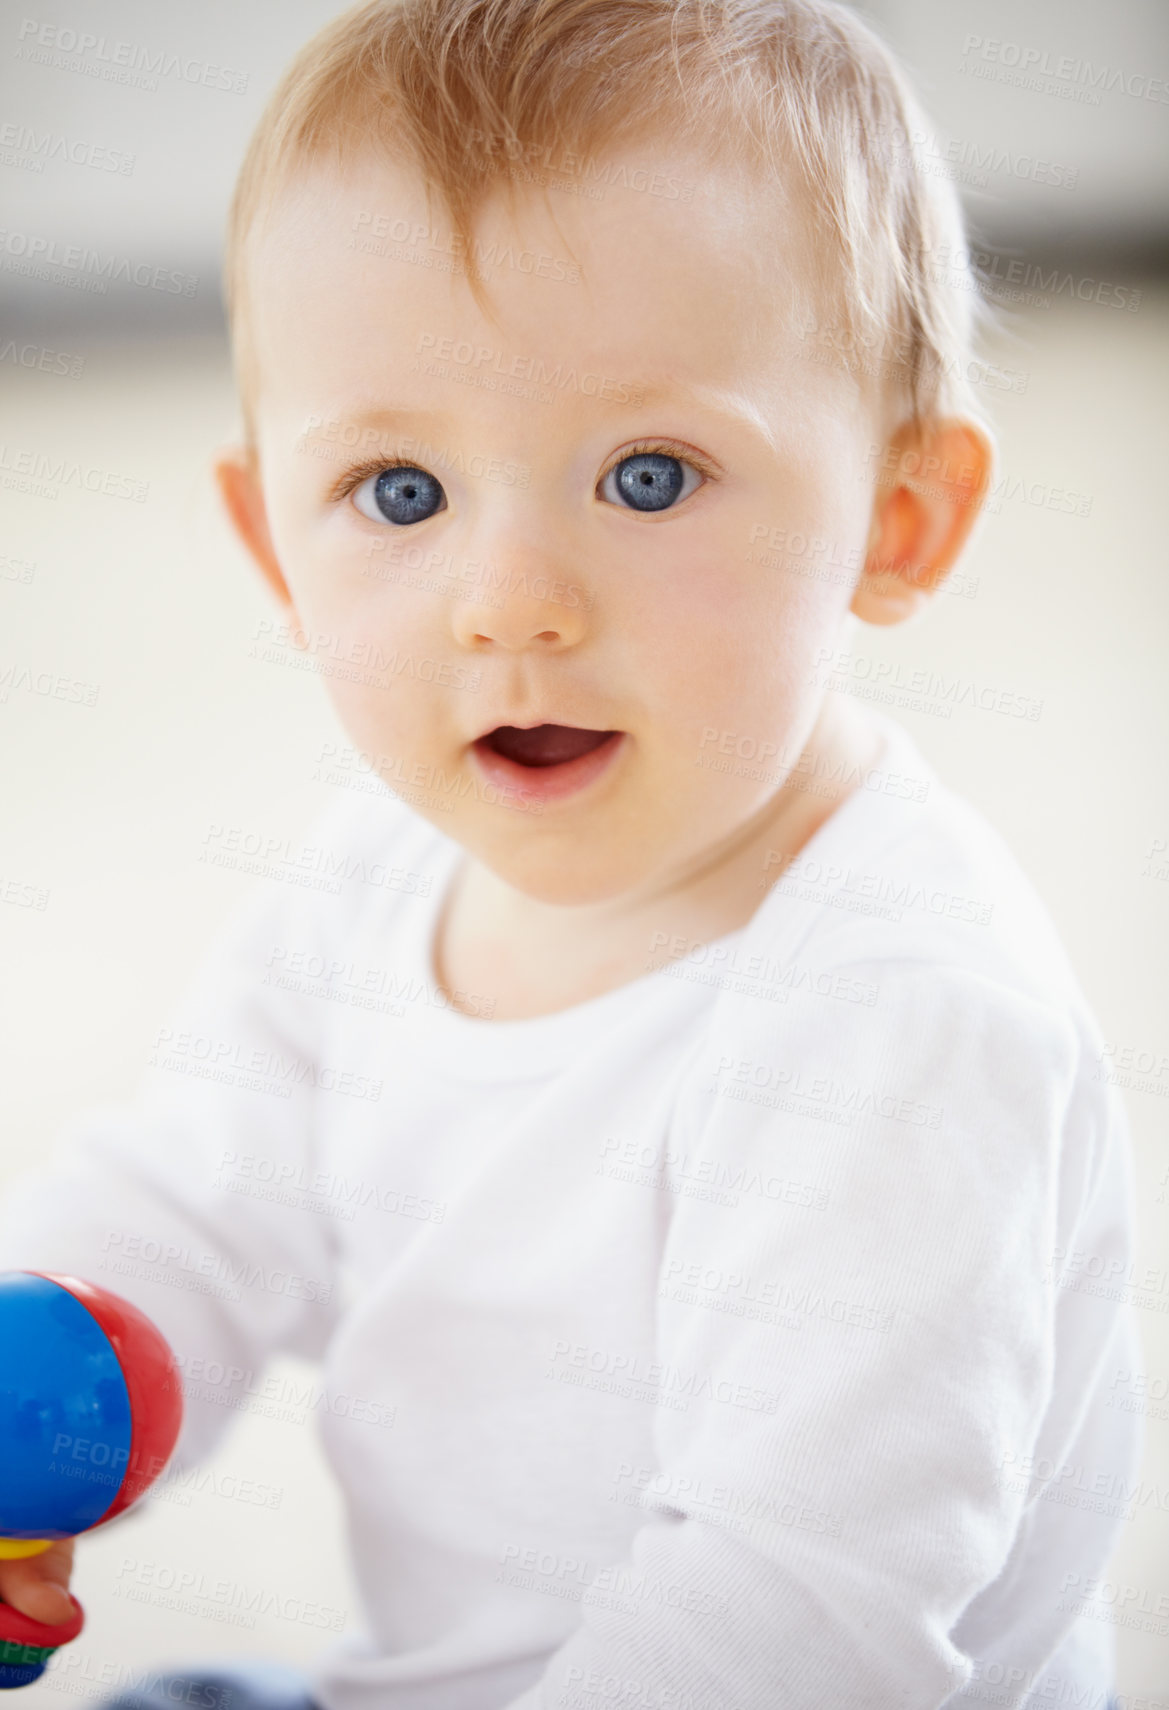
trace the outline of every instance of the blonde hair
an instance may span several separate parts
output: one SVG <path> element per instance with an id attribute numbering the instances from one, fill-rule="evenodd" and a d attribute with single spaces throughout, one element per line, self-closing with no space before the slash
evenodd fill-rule
<path id="1" fill-rule="evenodd" d="M 854 13 L 833 0 L 368 0 L 334 19 L 299 51 L 271 97 L 251 139 L 238 178 L 228 222 L 224 281 L 250 445 L 252 441 L 243 335 L 246 243 L 297 170 L 322 159 L 343 163 L 373 148 L 415 166 L 429 201 L 444 205 L 460 252 L 472 256 L 475 212 L 490 189 L 524 183 L 515 162 L 554 153 L 587 162 L 636 140 L 658 137 L 698 147 L 707 158 L 760 171 L 766 183 L 795 168 L 835 256 L 842 323 L 818 330 L 844 365 L 880 380 L 914 424 L 954 414 L 977 415 L 969 385 L 973 336 L 982 308 L 964 245 L 962 213 L 954 187 L 922 150 L 928 124 L 890 51 Z M 476 270 L 465 277 L 483 307 Z"/>

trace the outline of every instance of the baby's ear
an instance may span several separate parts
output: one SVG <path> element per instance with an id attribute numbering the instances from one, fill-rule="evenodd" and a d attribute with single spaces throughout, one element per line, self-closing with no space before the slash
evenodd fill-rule
<path id="1" fill-rule="evenodd" d="M 281 604 L 291 606 L 291 596 L 271 541 L 258 464 L 255 454 L 241 443 L 231 443 L 221 447 L 214 456 L 212 470 L 224 508 L 240 541 L 263 575 Z"/>
<path id="2" fill-rule="evenodd" d="M 880 463 L 865 563 L 850 609 L 864 621 L 879 626 L 900 622 L 922 608 L 958 558 L 983 503 L 990 480 L 994 454 L 991 438 L 979 424 L 969 418 L 948 418 L 916 427 L 907 422 L 892 436 Z"/>

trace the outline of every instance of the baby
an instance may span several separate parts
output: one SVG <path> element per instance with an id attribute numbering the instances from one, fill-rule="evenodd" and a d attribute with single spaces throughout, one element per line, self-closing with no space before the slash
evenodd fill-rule
<path id="1" fill-rule="evenodd" d="M 992 473 L 992 438 L 969 394 L 973 282 L 934 264 L 962 250 L 955 195 L 914 154 L 923 120 L 888 53 L 851 11 L 819 0 L 373 0 L 332 23 L 300 53 L 259 123 L 232 206 L 227 277 L 245 430 L 216 466 L 226 510 L 277 601 L 266 642 L 318 668 L 350 739 L 336 803 L 233 917 L 159 1041 L 135 1105 L 92 1114 L 6 1197 L 0 1264 L 85 1275 L 133 1299 L 169 1338 L 187 1390 L 178 1467 L 208 1456 L 278 1350 L 321 1360 L 321 1442 L 343 1493 L 361 1615 L 326 1649 L 302 1691 L 328 1710 L 926 1710 L 957 1703 L 1106 1705 L 1112 1686 L 1111 1629 L 1090 1596 L 1116 1542 L 1117 1520 L 1061 1499 L 1060 1476 L 1131 1478 L 1139 1445 L 1107 1386 L 1135 1357 L 1128 1313 L 1082 1280 L 1131 1262 L 1128 1142 L 1114 1094 L 1093 1072 L 1101 1041 L 1043 906 L 994 830 L 941 782 L 901 726 L 839 694 L 824 670 L 853 632 L 920 613 L 961 555 Z M 62 1618 L 71 1543 L 0 1566 L 0 1595 L 46 1622 Z"/>

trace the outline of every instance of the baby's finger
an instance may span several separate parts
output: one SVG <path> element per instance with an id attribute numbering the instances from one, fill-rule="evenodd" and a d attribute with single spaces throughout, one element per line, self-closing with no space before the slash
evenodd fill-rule
<path id="1" fill-rule="evenodd" d="M 47 1551 L 35 1556 L 0 1560 L 0 1600 L 35 1620 L 51 1624 L 66 1621 L 74 1611 L 67 1590 L 73 1562 L 74 1539 L 54 1541 Z"/>

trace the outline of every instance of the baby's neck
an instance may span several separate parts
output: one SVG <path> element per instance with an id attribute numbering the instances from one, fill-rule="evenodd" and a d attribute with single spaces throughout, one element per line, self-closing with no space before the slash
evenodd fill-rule
<path id="1" fill-rule="evenodd" d="M 849 780 L 874 763 L 880 736 L 856 708 L 830 695 L 804 751 L 805 763 L 734 842 L 705 864 L 642 898 L 584 907 L 559 907 L 530 899 L 467 854 L 447 896 L 436 931 L 434 977 L 454 1008 L 460 989 L 493 999 L 492 1020 L 518 1020 L 553 1013 L 610 991 L 673 959 L 671 940 L 681 938 L 689 949 L 746 926 L 789 863 L 855 787 Z M 818 782 L 815 792 L 803 786 L 807 776 L 846 780 L 835 786 Z"/>

